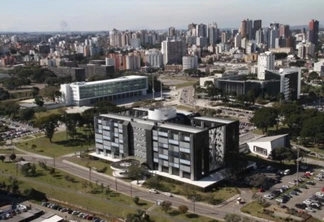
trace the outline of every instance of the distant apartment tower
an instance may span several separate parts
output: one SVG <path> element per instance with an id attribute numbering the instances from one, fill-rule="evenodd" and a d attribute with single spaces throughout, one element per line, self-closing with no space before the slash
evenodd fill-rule
<path id="1" fill-rule="evenodd" d="M 309 37 L 311 37 L 307 40 L 310 40 L 308 41 L 316 45 L 318 43 L 318 39 L 319 25 L 319 21 L 317 20 L 312 19 L 309 23 Z"/>
<path id="2" fill-rule="evenodd" d="M 255 33 L 255 37 L 257 37 L 255 39 L 257 44 L 261 44 L 264 43 L 264 37 L 263 30 L 262 29 L 258 29 Z"/>
<path id="3" fill-rule="evenodd" d="M 200 23 L 202 24 L 198 24 L 196 28 L 196 36 L 199 37 L 207 37 L 207 25 L 205 24 Z"/>
<path id="4" fill-rule="evenodd" d="M 208 35 L 209 45 L 216 45 L 218 38 L 219 33 L 218 32 L 218 28 L 217 23 L 212 23 L 214 24 L 209 24 L 208 29 Z"/>
<path id="5" fill-rule="evenodd" d="M 141 65 L 141 59 L 139 54 L 138 54 L 131 53 L 127 55 L 125 59 L 126 61 L 126 70 L 130 70 L 134 71 L 140 69 Z"/>
<path id="6" fill-rule="evenodd" d="M 221 37 L 221 41 L 222 43 L 226 43 L 227 41 L 227 33 L 224 31 L 223 30 Z"/>
<path id="7" fill-rule="evenodd" d="M 121 46 L 121 36 L 120 32 L 115 29 L 113 29 L 113 30 L 109 32 L 109 38 L 110 46 Z"/>
<path id="8" fill-rule="evenodd" d="M 242 38 L 240 33 L 237 33 L 235 37 L 234 38 L 234 47 L 237 48 L 241 48 L 241 42 Z"/>
<path id="9" fill-rule="evenodd" d="M 168 35 L 169 37 L 173 37 L 176 36 L 176 32 L 175 27 L 170 27 L 168 30 Z"/>
<path id="10" fill-rule="evenodd" d="M 161 52 L 159 50 L 155 49 L 151 49 L 145 52 L 145 56 L 146 66 L 154 67 L 158 67 L 159 68 L 163 66 L 163 56 Z"/>
<path id="11" fill-rule="evenodd" d="M 268 52 L 262 53 L 258 56 L 258 79 L 260 80 L 264 80 L 265 78 L 265 70 L 272 70 L 274 69 L 275 57 L 273 53 L 269 51 Z"/>
<path id="12" fill-rule="evenodd" d="M 186 55 L 186 45 L 184 41 L 180 40 L 173 40 L 167 39 L 167 40 L 162 42 L 161 45 L 161 51 L 163 55 L 163 61 L 164 65 L 169 64 L 181 64 L 183 55 Z"/>
<path id="13" fill-rule="evenodd" d="M 243 38 L 247 36 L 247 29 L 246 31 L 247 26 L 247 22 L 248 21 L 244 20 L 241 22 L 240 33 L 242 37 Z"/>
<path id="14" fill-rule="evenodd" d="M 185 56 L 182 58 L 183 70 L 194 69 L 196 69 L 198 66 L 198 57 L 195 55 L 191 56 Z"/>
<path id="15" fill-rule="evenodd" d="M 315 45 L 313 43 L 309 42 L 305 43 L 306 42 L 302 42 L 297 45 L 298 54 L 297 52 L 297 54 L 299 58 L 304 59 L 308 59 L 313 57 L 314 55 Z"/>
<path id="16" fill-rule="evenodd" d="M 257 31 L 261 29 L 262 29 L 262 20 L 254 20 L 253 29 L 253 39 L 256 40 L 256 31 Z"/>
<path id="17" fill-rule="evenodd" d="M 280 37 L 284 37 L 287 38 L 290 34 L 290 27 L 289 25 L 285 25 L 281 24 L 280 26 L 279 33 Z"/>

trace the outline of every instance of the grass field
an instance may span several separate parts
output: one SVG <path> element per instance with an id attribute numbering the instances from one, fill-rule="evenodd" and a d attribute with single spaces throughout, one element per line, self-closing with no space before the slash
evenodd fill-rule
<path id="1" fill-rule="evenodd" d="M 263 206 L 257 202 L 255 201 L 250 203 L 249 203 L 242 207 L 241 210 L 243 212 L 251 215 L 254 216 L 266 219 L 273 221 L 282 221 L 284 220 L 276 219 L 268 215 L 262 213 L 263 209 Z"/>
<path id="2" fill-rule="evenodd" d="M 25 150 L 29 152 L 35 153 L 51 157 L 55 156 L 56 157 L 71 153 L 76 153 L 76 152 L 85 150 L 89 147 L 91 147 L 91 145 L 85 145 L 83 146 L 84 143 L 80 143 L 82 144 L 78 146 L 73 146 L 73 144 L 69 144 L 69 140 L 66 139 L 66 133 L 64 132 L 59 132 L 54 134 L 53 138 L 51 143 L 48 138 L 44 137 L 41 137 L 27 141 L 18 143 L 15 145 L 21 149 Z M 32 148 L 32 145 L 36 145 L 36 148 Z"/>
<path id="3" fill-rule="evenodd" d="M 10 148 L 0 148 L 0 154 L 9 155 L 13 153 L 18 154 L 24 154 L 18 150 L 14 150 Z"/>
<path id="4" fill-rule="evenodd" d="M 58 170 L 52 175 L 47 171 L 37 166 L 37 177 L 25 177 L 19 174 L 16 177 L 16 165 L 13 163 L 0 163 L 0 168 L 3 173 L 12 175 L 20 182 L 19 186 L 21 191 L 28 188 L 33 188 L 45 193 L 48 197 L 67 202 L 80 206 L 91 211 L 107 213 L 112 215 L 121 217 L 123 214 L 127 215 L 127 213 L 133 212 L 137 209 L 145 210 L 150 207 L 151 203 L 140 199 L 140 205 L 136 205 L 133 200 L 133 198 L 111 191 L 107 195 L 103 192 L 100 192 L 101 189 L 100 182 L 91 185 L 84 180 Z M 9 176 L 0 175 L 1 181 L 7 181 Z M 65 178 L 68 176 L 75 179 L 73 181 L 69 181 Z M 124 212 L 119 209 L 123 208 Z"/>
<path id="5" fill-rule="evenodd" d="M 87 157 L 82 158 L 74 157 L 69 157 L 67 160 L 71 162 L 75 163 L 82 166 L 89 167 L 94 167 L 98 169 L 103 169 L 101 168 L 107 167 L 105 174 L 112 176 L 112 174 L 113 170 L 110 168 L 110 164 L 108 163 L 103 162 L 100 160 L 93 160 Z"/>
<path id="6" fill-rule="evenodd" d="M 171 217 L 173 219 L 171 220 L 177 221 L 181 220 L 182 221 L 203 222 L 209 222 L 216 221 L 211 218 L 207 217 L 188 212 L 185 214 L 181 214 L 176 208 L 172 208 L 168 213 L 163 212 L 161 208 L 162 207 L 157 207 L 152 211 L 161 214 L 165 214 Z M 153 215 L 152 218 L 155 222 L 164 222 L 171 221 L 166 218 L 154 217 Z"/>
<path id="7" fill-rule="evenodd" d="M 35 118 L 38 119 L 43 117 L 46 116 L 53 114 L 64 114 L 64 112 L 65 108 L 61 108 L 57 109 L 48 110 L 45 112 L 41 112 L 35 113 Z"/>

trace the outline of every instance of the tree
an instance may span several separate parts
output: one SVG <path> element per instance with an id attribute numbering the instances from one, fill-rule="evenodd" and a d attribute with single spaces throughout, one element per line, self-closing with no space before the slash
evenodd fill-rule
<path id="1" fill-rule="evenodd" d="M 271 127 L 275 126 L 277 124 L 278 112 L 277 110 L 271 107 L 263 107 L 256 111 L 253 117 L 251 119 L 251 123 L 253 123 L 257 128 L 261 129 L 263 134 L 268 132 L 268 128 Z"/>
<path id="2" fill-rule="evenodd" d="M 309 73 L 308 78 L 309 81 L 317 79 L 319 79 L 319 76 L 317 72 L 313 71 L 314 72 Z"/>
<path id="3" fill-rule="evenodd" d="M 0 155 L 0 159 L 3 163 L 6 157 L 4 155 Z"/>
<path id="4" fill-rule="evenodd" d="M 179 211 L 183 214 L 187 213 L 188 209 L 189 208 L 185 205 L 180 205 L 178 208 Z"/>
<path id="5" fill-rule="evenodd" d="M 78 124 L 82 119 L 81 120 L 81 115 L 78 113 L 75 113 L 71 114 L 65 114 L 65 118 L 64 119 L 66 126 L 67 133 L 72 139 L 76 139 L 75 138 L 77 134 L 77 128 Z"/>
<path id="6" fill-rule="evenodd" d="M 139 201 L 140 200 L 138 196 L 135 196 L 134 199 L 133 199 L 135 204 L 138 205 Z"/>
<path id="7" fill-rule="evenodd" d="M 302 129 L 300 134 L 302 138 L 307 138 L 311 140 L 315 143 L 317 143 L 321 141 L 323 141 L 324 135 L 324 123 L 323 125 L 324 119 L 324 114 L 321 113 L 314 117 L 309 118 L 304 121 Z"/>
<path id="8" fill-rule="evenodd" d="M 60 118 L 60 115 L 58 114 L 53 114 L 44 117 L 40 119 L 36 122 L 36 124 L 40 129 L 44 129 L 45 131 L 45 135 L 50 141 L 52 144 L 52 140 L 55 130 L 58 126 L 58 122 Z"/>
<path id="9" fill-rule="evenodd" d="M 9 92 L 5 90 L 2 88 L 0 88 L 0 100 L 6 100 L 10 98 L 10 96 Z"/>
<path id="10" fill-rule="evenodd" d="M 39 107 L 43 107 L 44 103 L 44 101 L 42 97 L 38 96 L 36 97 L 35 98 L 35 104 L 39 106 Z"/>
<path id="11" fill-rule="evenodd" d="M 10 160 L 13 161 L 16 159 L 16 154 L 12 153 L 9 157 Z"/>
<path id="12" fill-rule="evenodd" d="M 282 163 L 282 161 L 287 160 L 291 160 L 293 157 L 294 156 L 291 148 L 285 147 L 278 147 L 273 150 L 272 149 L 271 155 L 272 159 L 276 161 L 280 161 L 278 162 Z"/>
<path id="13" fill-rule="evenodd" d="M 144 169 L 142 167 L 133 165 L 129 167 L 127 171 L 129 178 L 136 180 L 138 184 L 138 180 L 142 179 L 142 178 L 145 173 Z"/>
<path id="14" fill-rule="evenodd" d="M 241 217 L 239 215 L 233 214 L 226 214 L 224 218 L 226 222 L 241 222 Z"/>
<path id="15" fill-rule="evenodd" d="M 166 214 L 171 208 L 172 204 L 170 201 L 163 201 L 161 204 L 162 212 L 163 210 Z"/>
<path id="16" fill-rule="evenodd" d="M 127 222 L 149 222 L 151 221 L 149 216 L 145 211 L 141 210 L 137 210 L 137 213 L 131 213 L 127 214 L 126 221 Z"/>
<path id="17" fill-rule="evenodd" d="M 19 118 L 24 121 L 28 121 L 32 119 L 34 116 L 35 112 L 33 108 L 24 108 L 26 109 L 21 109 L 19 112 Z"/>
<path id="18" fill-rule="evenodd" d="M 32 87 L 32 93 L 33 97 L 37 97 L 35 96 L 39 95 L 39 92 L 41 90 L 37 87 Z"/>

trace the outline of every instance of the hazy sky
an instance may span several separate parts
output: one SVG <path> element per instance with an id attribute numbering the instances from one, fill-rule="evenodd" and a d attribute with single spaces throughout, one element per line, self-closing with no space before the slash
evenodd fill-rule
<path id="1" fill-rule="evenodd" d="M 86 31 L 109 30 L 114 28 L 122 30 L 127 29 L 138 29 L 142 28 L 151 29 L 165 29 L 171 26 L 178 28 L 185 28 L 190 22 L 201 23 L 206 23 L 217 22 L 220 28 L 238 28 L 241 20 L 246 18 L 263 20 L 263 26 L 267 26 L 271 22 L 276 21 L 284 24 L 297 25 L 306 25 L 313 18 L 319 20 L 322 25 L 324 21 L 323 15 L 324 5 L 324 0 L 28 0 L 7 0 L 1 1 L 0 26 L 0 31 L 62 31 L 63 29 L 67 31 Z"/>

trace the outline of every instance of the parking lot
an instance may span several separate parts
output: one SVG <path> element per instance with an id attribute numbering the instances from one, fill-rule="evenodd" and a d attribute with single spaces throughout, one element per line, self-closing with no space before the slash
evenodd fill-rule
<path id="1" fill-rule="evenodd" d="M 308 213 L 321 220 L 324 218 L 324 192 L 321 191 L 324 186 L 324 172 L 321 171 L 321 169 L 317 169 L 312 172 L 308 173 L 309 178 L 305 176 L 305 171 L 299 173 L 300 182 L 297 187 L 297 174 L 292 174 L 285 176 L 283 176 L 280 183 L 274 185 L 271 189 L 264 193 L 262 193 L 263 196 L 278 193 L 274 197 L 266 198 L 270 202 L 274 204 L 280 204 L 281 206 L 285 205 L 289 208 L 293 208 L 299 211 L 304 211 Z M 314 181 L 313 185 L 310 181 Z M 318 178 L 319 176 L 320 180 Z M 308 182 L 308 184 L 305 183 Z"/>

